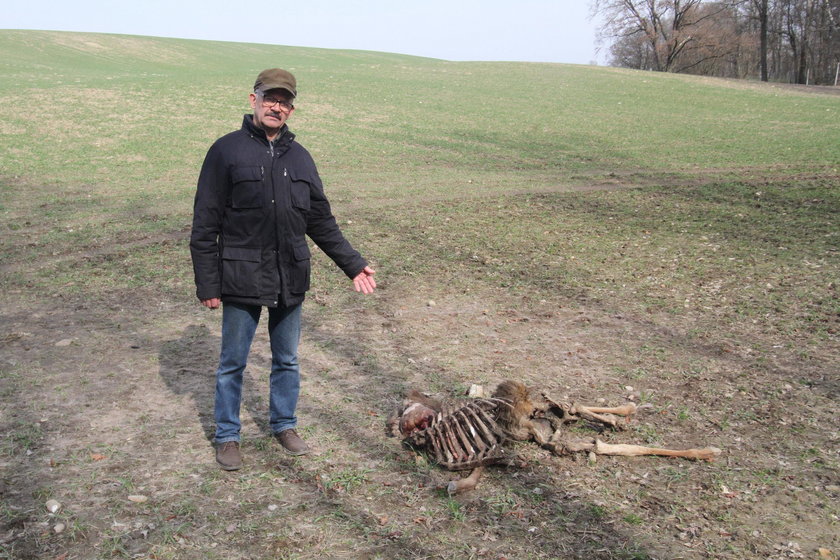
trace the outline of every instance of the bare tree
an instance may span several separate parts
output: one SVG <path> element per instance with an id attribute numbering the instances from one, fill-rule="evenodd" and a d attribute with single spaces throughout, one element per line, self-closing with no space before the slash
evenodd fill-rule
<path id="1" fill-rule="evenodd" d="M 701 9 L 702 0 L 595 0 L 593 6 L 594 12 L 603 16 L 605 21 L 601 29 L 602 37 L 610 39 L 620 44 L 619 53 L 626 53 L 628 46 L 638 49 L 641 44 L 645 45 L 645 53 L 644 60 L 650 62 L 650 69 L 660 71 L 680 71 L 679 62 L 684 53 L 698 46 L 699 37 L 695 32 L 708 18 L 714 18 L 727 9 L 727 2 L 711 2 L 705 9 Z"/>
<path id="2" fill-rule="evenodd" d="M 680 53 L 672 67 L 672 71 L 729 77 L 743 77 L 740 62 L 743 57 L 742 53 L 749 45 L 749 40 L 745 40 L 739 12 L 730 2 L 716 1 L 694 5 L 686 16 L 690 23 L 690 32 L 691 38 Z"/>
<path id="3" fill-rule="evenodd" d="M 840 57 L 840 0 L 591 0 L 592 11 L 602 17 L 600 37 L 610 42 L 611 63 L 621 66 L 660 71 L 683 72 L 739 77 L 758 76 L 765 81 L 772 80 L 820 83 L 832 83 Z"/>

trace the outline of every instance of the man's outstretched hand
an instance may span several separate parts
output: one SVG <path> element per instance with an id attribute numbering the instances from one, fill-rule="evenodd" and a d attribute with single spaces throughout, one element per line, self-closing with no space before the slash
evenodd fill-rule
<path id="1" fill-rule="evenodd" d="M 369 294 L 373 293 L 376 287 L 376 283 L 373 277 L 376 272 L 367 265 L 357 276 L 353 278 L 353 282 L 355 291 L 364 293 L 365 294 Z"/>

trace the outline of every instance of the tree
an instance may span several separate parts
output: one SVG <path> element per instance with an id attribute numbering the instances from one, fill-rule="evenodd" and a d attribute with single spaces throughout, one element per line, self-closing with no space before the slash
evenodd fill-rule
<path id="1" fill-rule="evenodd" d="M 717 17 L 728 8 L 727 2 L 710 2 L 704 7 L 702 0 L 594 0 L 593 11 L 606 19 L 601 29 L 601 36 L 619 43 L 618 54 L 626 53 L 628 45 L 638 49 L 641 43 L 645 43 L 645 61 L 649 61 L 650 69 L 660 71 L 679 71 L 684 70 L 680 62 L 687 52 L 697 48 L 707 48 L 702 36 L 695 33 L 708 19 Z"/>
<path id="2" fill-rule="evenodd" d="M 794 81 L 800 83 L 832 84 L 840 57 L 840 0 L 591 0 L 593 12 L 601 16 L 600 38 L 610 41 L 611 63 L 619 66 L 660 71 L 699 73 L 709 75 L 739 77 L 758 76 L 762 80 Z"/>
<path id="3" fill-rule="evenodd" d="M 760 72 L 761 80 L 767 82 L 768 80 L 768 63 L 767 59 L 768 39 L 768 19 L 769 7 L 768 0 L 750 0 L 758 18 L 760 27 L 759 33 L 760 47 L 759 59 L 760 65 Z"/>

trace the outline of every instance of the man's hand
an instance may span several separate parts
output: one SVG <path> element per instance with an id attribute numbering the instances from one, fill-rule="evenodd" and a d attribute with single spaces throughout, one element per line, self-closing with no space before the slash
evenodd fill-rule
<path id="1" fill-rule="evenodd" d="M 353 278 L 353 282 L 355 291 L 364 293 L 365 294 L 369 294 L 373 293 L 376 287 L 376 283 L 373 277 L 375 271 L 369 267 L 367 265 L 357 276 Z"/>
<path id="2" fill-rule="evenodd" d="M 210 299 L 201 300 L 201 304 L 206 307 L 210 309 L 216 309 L 220 307 L 221 303 L 220 298 L 212 298 Z"/>

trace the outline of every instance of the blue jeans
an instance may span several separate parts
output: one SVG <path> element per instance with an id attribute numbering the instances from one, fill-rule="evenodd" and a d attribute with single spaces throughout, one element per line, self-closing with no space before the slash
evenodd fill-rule
<path id="1" fill-rule="evenodd" d="M 231 303 L 224 303 L 223 307 L 221 352 L 216 378 L 215 405 L 216 443 L 240 440 L 240 410 L 243 376 L 249 352 L 262 310 L 262 306 Z M 272 357 L 270 380 L 270 427 L 274 433 L 296 427 L 297 419 L 295 413 L 299 392 L 300 377 L 297 351 L 300 335 L 302 303 L 288 308 L 269 308 L 269 321 L 268 328 Z"/>

